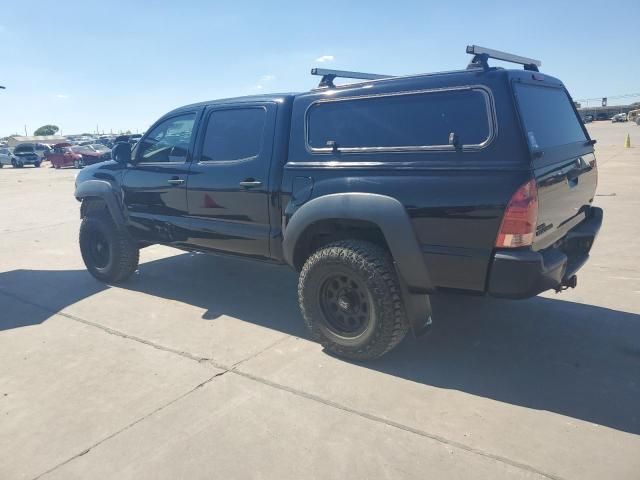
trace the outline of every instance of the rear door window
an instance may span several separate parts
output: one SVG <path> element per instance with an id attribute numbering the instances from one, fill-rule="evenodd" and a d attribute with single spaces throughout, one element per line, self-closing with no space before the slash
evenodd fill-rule
<path id="1" fill-rule="evenodd" d="M 334 143 L 341 151 L 449 148 L 449 136 L 455 132 L 462 146 L 481 146 L 488 142 L 493 134 L 489 95 L 484 89 L 470 87 L 457 89 L 429 91 L 323 101 L 317 102 L 310 107 L 307 118 L 307 144 L 311 150 L 319 151 L 331 149 Z"/>
<path id="2" fill-rule="evenodd" d="M 581 123 L 575 112 L 568 95 L 563 88 L 542 86 L 520 83 L 515 83 L 515 92 L 521 117 L 529 146 L 532 151 L 537 151 L 579 142 L 585 142 L 587 139 Z"/>
<path id="3" fill-rule="evenodd" d="M 201 162 L 213 162 L 246 160 L 257 157 L 260 152 L 263 140 L 266 117 L 266 109 L 262 107 L 249 107 L 218 110 L 212 111 L 209 118 L 202 150 Z"/>

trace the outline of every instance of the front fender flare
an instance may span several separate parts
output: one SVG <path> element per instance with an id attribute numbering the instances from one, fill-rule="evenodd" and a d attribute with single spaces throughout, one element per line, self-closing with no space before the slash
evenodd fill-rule
<path id="1" fill-rule="evenodd" d="M 124 227 L 126 224 L 126 219 L 115 191 L 113 187 L 109 182 L 103 180 L 91 179 L 83 182 L 77 185 L 74 196 L 79 200 L 87 198 L 101 198 L 105 203 L 111 216 L 118 227 Z"/>
<path id="2" fill-rule="evenodd" d="M 318 221 L 333 219 L 346 220 L 352 219 L 368 221 L 378 226 L 382 232 L 396 264 L 399 274 L 411 293 L 428 293 L 434 289 L 429 275 L 411 222 L 405 208 L 397 199 L 380 194 L 351 192 L 331 194 L 316 198 L 306 203 L 294 213 L 283 231 L 283 257 L 289 265 L 294 266 L 294 256 L 297 243 L 306 228 Z"/>

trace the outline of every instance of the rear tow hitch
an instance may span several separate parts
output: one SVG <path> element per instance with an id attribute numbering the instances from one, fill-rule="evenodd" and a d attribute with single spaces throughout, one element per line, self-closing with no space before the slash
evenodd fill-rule
<path id="1" fill-rule="evenodd" d="M 563 280 L 560 285 L 555 288 L 555 293 L 559 293 L 570 288 L 576 288 L 577 284 L 577 277 L 578 276 L 574 275 L 567 279 Z"/>

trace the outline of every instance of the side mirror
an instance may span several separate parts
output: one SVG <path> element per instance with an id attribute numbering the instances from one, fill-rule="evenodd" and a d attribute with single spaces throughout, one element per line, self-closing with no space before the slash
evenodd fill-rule
<path id="1" fill-rule="evenodd" d="M 132 155 L 131 146 L 128 142 L 117 142 L 112 149 L 112 157 L 116 162 L 125 164 L 130 163 L 132 159 Z"/>

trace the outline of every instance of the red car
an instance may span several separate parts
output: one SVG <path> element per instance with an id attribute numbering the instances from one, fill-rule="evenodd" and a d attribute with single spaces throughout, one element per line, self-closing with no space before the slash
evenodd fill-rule
<path id="1" fill-rule="evenodd" d="M 81 154 L 73 151 L 71 143 L 60 143 L 54 145 L 53 151 L 48 154 L 47 158 L 56 169 L 63 167 L 73 166 L 76 168 L 81 168 L 83 159 Z"/>
<path id="2" fill-rule="evenodd" d="M 47 157 L 55 168 L 72 166 L 76 168 L 82 168 L 82 167 L 107 160 L 111 158 L 111 151 L 107 148 L 101 145 L 74 146 L 69 143 L 61 143 L 54 145 L 53 151 Z"/>
<path id="3" fill-rule="evenodd" d="M 75 153 L 81 155 L 80 167 L 81 167 L 105 161 L 111 159 L 111 150 L 106 146 L 99 144 L 88 144 L 90 145 L 74 146 L 70 149 Z"/>

